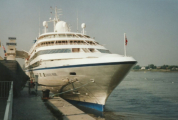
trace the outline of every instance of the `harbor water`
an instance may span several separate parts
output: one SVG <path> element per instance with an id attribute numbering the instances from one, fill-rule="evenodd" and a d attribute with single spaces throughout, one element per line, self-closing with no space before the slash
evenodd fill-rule
<path id="1" fill-rule="evenodd" d="M 88 113 L 94 116 L 99 120 L 151 120 L 155 119 L 162 120 L 174 120 L 178 119 L 178 72 L 130 72 L 121 83 L 117 87 L 112 93 L 108 99 L 105 106 L 105 112 L 102 113 L 102 115 L 97 114 L 93 113 Z"/>

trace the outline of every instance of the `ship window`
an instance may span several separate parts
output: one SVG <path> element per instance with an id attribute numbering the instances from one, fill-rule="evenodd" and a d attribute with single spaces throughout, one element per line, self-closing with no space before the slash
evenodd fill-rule
<path id="1" fill-rule="evenodd" d="M 56 41 L 57 44 L 61 44 L 61 41 Z"/>
<path id="2" fill-rule="evenodd" d="M 73 41 L 70 41 L 71 46 L 73 43 Z"/>
<path id="3" fill-rule="evenodd" d="M 101 49 L 96 49 L 102 53 L 110 53 L 110 51 L 109 50 Z"/>
<path id="4" fill-rule="evenodd" d="M 36 62 L 30 66 L 31 68 L 38 67 L 39 66 L 39 62 Z"/>
<path id="5" fill-rule="evenodd" d="M 85 37 L 90 38 L 90 37 L 85 35 Z"/>
<path id="6" fill-rule="evenodd" d="M 72 52 L 79 52 L 81 50 L 78 48 L 72 48 Z"/>
<path id="7" fill-rule="evenodd" d="M 71 34 L 67 34 L 67 37 L 73 37 L 73 35 Z"/>
<path id="8" fill-rule="evenodd" d="M 68 52 L 67 51 L 67 49 L 64 49 L 64 53 Z"/>
<path id="9" fill-rule="evenodd" d="M 79 38 L 79 36 L 75 35 L 74 36 L 74 37 Z"/>
<path id="10" fill-rule="evenodd" d="M 59 53 L 63 53 L 64 49 L 60 49 L 59 52 Z"/>
<path id="11" fill-rule="evenodd" d="M 73 37 L 77 38 L 77 36 L 73 34 Z"/>
<path id="12" fill-rule="evenodd" d="M 66 42 L 68 41 L 62 41 L 62 45 L 68 44 Z"/>
<path id="13" fill-rule="evenodd" d="M 70 75 L 76 75 L 76 72 L 70 72 Z"/>
<path id="14" fill-rule="evenodd" d="M 45 78 L 45 74 L 43 72 L 43 74 Z"/>
<path id="15" fill-rule="evenodd" d="M 99 46 L 99 43 L 98 42 L 94 42 L 97 43 Z"/>
<path id="16" fill-rule="evenodd" d="M 95 49 L 91 48 L 89 48 L 90 52 L 95 52 Z"/>
<path id="17" fill-rule="evenodd" d="M 59 37 L 66 37 L 66 35 L 64 34 L 59 34 Z"/>
<path id="18" fill-rule="evenodd" d="M 65 49 L 61 49 L 61 53 L 65 53 Z"/>
<path id="19" fill-rule="evenodd" d="M 79 36 L 81 38 L 83 38 L 83 36 L 79 34 L 76 35 Z"/>
<path id="20" fill-rule="evenodd" d="M 47 54 L 60 53 L 71 53 L 72 52 L 71 49 L 52 49 L 50 50 L 43 50 L 36 52 L 38 53 L 33 54 L 35 55 L 31 58 L 34 59 L 38 56 L 40 55 Z M 78 47 L 77 49 L 79 49 Z"/>

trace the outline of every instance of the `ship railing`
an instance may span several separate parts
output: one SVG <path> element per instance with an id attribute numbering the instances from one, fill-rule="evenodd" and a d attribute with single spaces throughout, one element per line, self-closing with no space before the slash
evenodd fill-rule
<path id="1" fill-rule="evenodd" d="M 0 98 L 8 98 L 7 101 L 5 112 L 4 116 L 4 120 L 11 120 L 12 118 L 12 112 L 13 98 L 13 81 L 0 81 Z"/>
<path id="2" fill-rule="evenodd" d="M 43 33 L 47 33 L 48 31 L 48 29 L 43 29 L 43 31 L 42 29 Z"/>
<path id="3" fill-rule="evenodd" d="M 85 43 L 56 43 L 52 44 L 46 44 L 38 46 L 39 47 L 48 46 L 61 45 L 88 45 Z"/>
<path id="4" fill-rule="evenodd" d="M 63 45 L 85 45 L 98 46 L 103 46 L 101 45 L 91 44 L 87 43 L 89 44 L 83 43 L 78 43 L 74 42 L 70 43 L 71 42 L 67 43 L 60 43 L 46 44 L 40 45 L 35 48 L 47 46 Z"/>

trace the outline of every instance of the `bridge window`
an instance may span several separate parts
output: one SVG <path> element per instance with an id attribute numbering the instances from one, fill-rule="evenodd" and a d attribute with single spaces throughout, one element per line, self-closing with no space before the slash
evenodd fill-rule
<path id="1" fill-rule="evenodd" d="M 101 49 L 96 49 L 102 53 L 110 53 L 110 51 L 109 50 Z"/>
<path id="2" fill-rule="evenodd" d="M 48 50 L 43 50 L 37 52 L 37 54 L 36 52 L 32 58 L 33 59 L 35 59 L 37 56 L 47 54 L 61 53 L 71 53 L 72 52 L 71 49 L 52 49 Z"/>
<path id="3" fill-rule="evenodd" d="M 76 35 L 80 37 L 80 38 L 84 38 L 85 37 L 79 34 Z"/>
<path id="4" fill-rule="evenodd" d="M 89 36 L 85 35 L 84 34 L 85 37 L 90 38 Z"/>
<path id="5" fill-rule="evenodd" d="M 59 37 L 66 37 L 66 35 L 64 34 L 58 34 Z"/>

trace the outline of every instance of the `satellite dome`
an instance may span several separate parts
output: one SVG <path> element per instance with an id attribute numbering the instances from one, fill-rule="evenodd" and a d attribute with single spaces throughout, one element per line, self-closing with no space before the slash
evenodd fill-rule
<path id="1" fill-rule="evenodd" d="M 60 21 L 56 24 L 55 28 L 55 32 L 69 32 L 69 30 L 66 22 L 62 21 Z"/>
<path id="2" fill-rule="evenodd" d="M 44 21 L 43 24 L 44 27 L 48 27 L 48 25 L 46 21 Z"/>
<path id="3" fill-rule="evenodd" d="M 82 23 L 81 26 L 81 28 L 86 28 L 86 24 L 84 23 Z"/>

